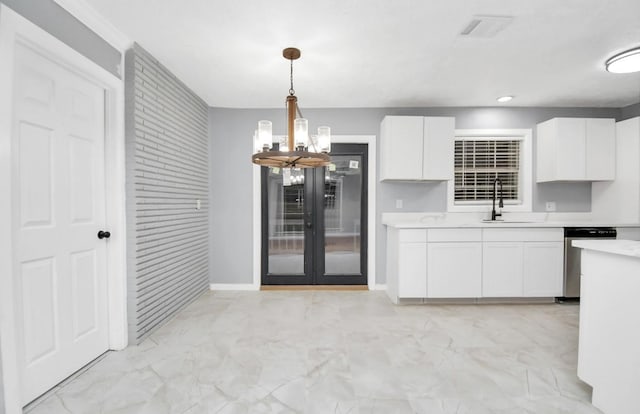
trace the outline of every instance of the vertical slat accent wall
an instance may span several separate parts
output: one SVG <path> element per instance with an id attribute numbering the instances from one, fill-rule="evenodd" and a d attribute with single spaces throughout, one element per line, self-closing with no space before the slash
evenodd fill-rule
<path id="1" fill-rule="evenodd" d="M 208 105 L 141 47 L 136 44 L 125 54 L 125 105 L 127 189 L 128 303 L 129 343 L 136 344 L 169 319 L 208 288 L 208 245 Z M 196 208 L 200 199 L 200 209 Z"/>

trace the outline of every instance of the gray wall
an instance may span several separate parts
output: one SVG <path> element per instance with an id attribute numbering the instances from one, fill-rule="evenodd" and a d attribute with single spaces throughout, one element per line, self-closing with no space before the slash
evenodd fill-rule
<path id="1" fill-rule="evenodd" d="M 0 0 L 4 4 L 34 23 L 111 73 L 119 77 L 117 68 L 121 61 L 121 53 L 52 0 Z"/>
<path id="2" fill-rule="evenodd" d="M 285 120 L 284 109 L 239 109 L 209 108 L 209 116 L 211 175 L 211 193 L 217 195 L 211 209 L 211 283 L 252 283 L 252 260 L 253 256 L 252 227 L 252 165 L 250 159 L 252 151 L 252 135 L 259 119 L 268 119 L 273 122 L 274 134 L 285 134 Z M 525 128 L 533 130 L 535 155 L 535 124 L 554 117 L 605 117 L 620 118 L 620 109 L 584 108 L 391 108 L 303 109 L 304 115 L 310 120 L 311 128 L 320 125 L 331 125 L 333 135 L 379 135 L 380 121 L 387 115 L 456 116 L 456 128 L 464 129 L 481 128 Z M 386 283 L 385 269 L 386 229 L 379 223 L 382 212 L 433 212 L 446 211 L 446 183 L 381 183 L 376 180 L 377 190 L 377 250 L 368 253 L 376 255 L 377 283 Z M 589 183 L 546 183 L 533 185 L 533 211 L 544 211 L 545 201 L 556 201 L 557 211 L 578 212 L 590 211 L 591 187 Z M 405 207 L 401 210 L 395 209 L 395 199 L 402 199 Z"/>
<path id="3" fill-rule="evenodd" d="M 137 44 L 125 54 L 125 122 L 126 126 L 128 307 L 129 339 L 132 344 L 137 343 L 207 289 L 209 281 L 209 223 L 208 118 L 208 105 L 190 90 L 155 59 Z M 196 200 L 201 200 L 201 210 L 196 210 Z"/>
<path id="4" fill-rule="evenodd" d="M 252 137 L 258 119 L 252 116 L 275 120 L 283 115 L 277 111 L 257 112 L 249 110 L 219 109 L 209 108 L 209 129 L 210 143 L 209 147 L 211 196 L 210 221 L 211 225 L 210 278 L 211 283 L 252 283 L 252 260 L 253 256 L 252 239 L 253 196 L 251 155 L 253 146 Z"/>

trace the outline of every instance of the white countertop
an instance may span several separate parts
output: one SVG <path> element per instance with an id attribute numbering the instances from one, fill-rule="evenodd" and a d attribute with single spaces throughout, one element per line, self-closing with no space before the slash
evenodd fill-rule
<path id="1" fill-rule="evenodd" d="M 390 227 L 399 228 L 554 228 L 577 227 L 640 227 L 640 224 L 636 223 L 591 222 L 556 222 L 548 221 L 542 222 L 520 221 L 509 221 L 487 222 L 483 221 L 467 222 L 450 222 L 446 221 L 436 222 L 408 222 L 396 222 L 382 223 Z"/>
<path id="2" fill-rule="evenodd" d="M 622 240 L 617 239 L 615 240 L 604 240 L 593 239 L 589 240 L 575 240 L 571 242 L 573 246 L 585 249 L 603 252 L 640 258 L 640 241 Z"/>
<path id="3" fill-rule="evenodd" d="M 486 214 L 433 213 L 382 213 L 382 224 L 396 228 L 552 228 L 575 227 L 640 227 L 640 223 L 623 223 L 612 221 L 591 219 L 588 214 L 577 214 L 573 215 L 565 214 L 527 213 L 505 213 L 501 220 L 495 221 L 486 221 Z"/>

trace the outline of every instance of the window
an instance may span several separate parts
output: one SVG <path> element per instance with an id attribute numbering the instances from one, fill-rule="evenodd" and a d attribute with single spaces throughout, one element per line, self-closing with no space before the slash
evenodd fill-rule
<path id="1" fill-rule="evenodd" d="M 456 204 L 469 201 L 473 202 L 493 199 L 493 185 L 496 178 L 502 182 L 502 197 L 505 202 L 519 203 L 520 146 L 521 141 L 517 139 L 491 139 L 470 137 L 455 140 L 454 171 L 454 197 Z"/>
<path id="2" fill-rule="evenodd" d="M 448 202 L 450 211 L 484 211 L 492 203 L 494 182 L 497 177 L 502 183 L 502 195 L 507 211 L 531 211 L 531 130 L 457 130 L 455 139 L 454 162 L 454 180 L 450 181 L 448 187 L 449 191 Z"/>

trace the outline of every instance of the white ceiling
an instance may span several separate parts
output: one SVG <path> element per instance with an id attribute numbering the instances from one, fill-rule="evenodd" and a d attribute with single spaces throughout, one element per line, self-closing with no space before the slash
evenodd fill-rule
<path id="1" fill-rule="evenodd" d="M 297 0 L 85 0 L 115 26 L 146 49 L 212 106 L 238 108 L 282 108 L 289 88 L 289 63 L 280 55 L 283 48 L 293 46 L 302 49 L 302 58 L 294 63 L 294 85 L 302 107 L 418 107 L 441 106 L 497 106 L 496 97 L 515 94 L 515 99 L 505 106 L 586 107 L 621 107 L 640 102 L 640 74 L 612 74 L 604 71 L 604 61 L 614 54 L 640 45 L 640 0 Z M 514 16 L 512 23 L 492 39 L 469 38 L 459 35 L 475 15 Z"/>

